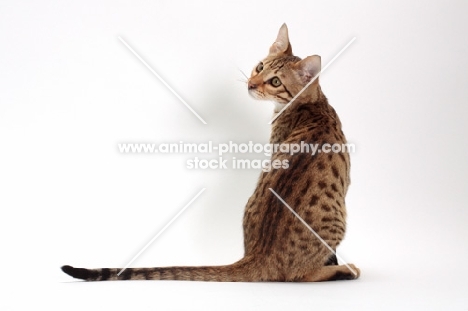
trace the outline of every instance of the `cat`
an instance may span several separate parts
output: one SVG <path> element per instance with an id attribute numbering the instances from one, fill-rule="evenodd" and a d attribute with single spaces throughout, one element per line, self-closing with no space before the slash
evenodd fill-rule
<path id="1" fill-rule="evenodd" d="M 353 265 L 339 265 L 335 255 L 268 189 L 274 190 L 334 251 L 344 237 L 346 224 L 345 196 L 350 182 L 349 174 L 350 166 L 349 154 L 345 152 L 335 153 L 292 153 L 274 152 L 270 160 L 288 161 L 290 167 L 262 171 L 255 190 L 247 203 L 243 221 L 245 253 L 243 258 L 233 264 L 221 266 L 179 267 L 129 268 L 117 275 L 121 269 L 112 268 L 90 269 L 63 266 L 61 270 L 75 278 L 91 281 L 118 280 L 180 280 L 234 282 L 259 282 L 263 281 L 294 282 L 310 282 L 352 279 L 357 279 L 361 271 Z M 255 66 L 247 83 L 248 93 L 256 99 L 275 101 L 274 115 L 278 117 L 273 121 L 270 144 L 286 143 L 346 143 L 339 118 L 323 93 L 317 78 L 282 113 L 278 114 L 321 70 L 321 57 L 316 55 L 302 59 L 293 55 L 286 24 L 282 24 L 276 40 L 270 48 L 268 56 Z"/>

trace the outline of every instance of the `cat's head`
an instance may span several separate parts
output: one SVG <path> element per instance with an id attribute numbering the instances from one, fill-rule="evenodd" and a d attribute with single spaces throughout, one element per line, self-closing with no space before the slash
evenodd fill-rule
<path id="1" fill-rule="evenodd" d="M 321 70 L 321 61 L 320 56 L 316 55 L 310 56 L 302 60 L 298 57 L 293 55 L 291 45 L 289 41 L 287 25 L 283 24 L 280 29 L 276 40 L 270 48 L 268 56 L 255 66 L 248 81 L 248 90 L 250 95 L 257 99 L 273 101 L 282 105 L 289 103 L 295 95 L 299 93 Z M 301 94 L 300 98 L 310 96 L 318 86 L 318 78 Z"/>

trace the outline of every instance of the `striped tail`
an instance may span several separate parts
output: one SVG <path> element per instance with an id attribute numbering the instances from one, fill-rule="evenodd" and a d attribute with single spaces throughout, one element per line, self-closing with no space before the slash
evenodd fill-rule
<path id="1" fill-rule="evenodd" d="M 125 280 L 174 280 L 197 281 L 235 282 L 245 282 L 266 281 L 262 275 L 261 271 L 255 267 L 254 262 L 250 260 L 243 259 L 233 264 L 223 266 L 189 267 L 166 267 L 144 268 L 126 268 L 119 276 L 118 273 L 122 270 L 117 268 L 104 268 L 96 269 L 76 268 L 66 265 L 62 267 L 62 271 L 75 278 L 90 281 Z"/>

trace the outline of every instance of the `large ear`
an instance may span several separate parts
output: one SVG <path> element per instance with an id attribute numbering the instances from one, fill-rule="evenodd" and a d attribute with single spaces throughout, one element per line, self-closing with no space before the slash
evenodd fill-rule
<path id="1" fill-rule="evenodd" d="M 302 60 L 297 63 L 296 64 L 300 76 L 303 80 L 304 83 L 308 83 L 312 79 L 318 74 L 320 73 L 321 69 L 321 57 L 318 55 L 312 55 L 314 56 L 309 56 Z"/>
<path id="2" fill-rule="evenodd" d="M 285 23 L 281 26 L 276 40 L 271 46 L 269 51 L 270 55 L 277 55 L 281 54 L 292 55 L 292 50 L 288 35 L 288 29 Z"/>

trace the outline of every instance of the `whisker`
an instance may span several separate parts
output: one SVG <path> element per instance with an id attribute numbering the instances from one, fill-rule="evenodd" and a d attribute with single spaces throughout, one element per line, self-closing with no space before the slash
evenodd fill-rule
<path id="1" fill-rule="evenodd" d="M 235 79 L 240 82 L 247 83 L 248 81 L 247 80 Z"/>

